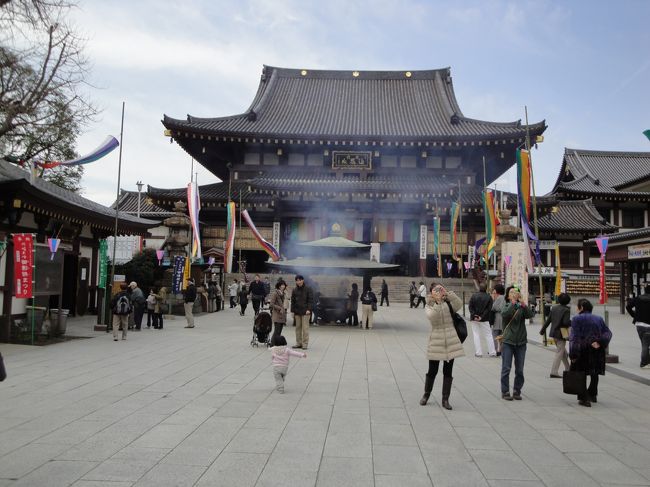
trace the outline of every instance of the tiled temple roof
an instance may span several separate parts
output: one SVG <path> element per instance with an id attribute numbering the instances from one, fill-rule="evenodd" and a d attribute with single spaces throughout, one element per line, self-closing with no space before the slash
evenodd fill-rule
<path id="1" fill-rule="evenodd" d="M 173 215 L 174 213 L 164 209 L 154 204 L 152 200 L 147 195 L 147 193 L 143 192 L 140 195 L 140 215 L 142 218 L 157 219 L 163 219 Z M 138 191 L 130 191 L 122 189 L 120 192 L 119 207 L 120 211 L 128 214 L 137 215 L 138 211 Z M 113 203 L 110 207 L 115 208 L 116 203 Z"/>
<path id="2" fill-rule="evenodd" d="M 566 148 L 561 169 L 553 191 L 555 193 L 559 193 L 583 195 L 597 195 L 601 197 L 617 195 L 622 198 L 631 198 L 650 199 L 650 192 L 636 191 L 626 191 L 627 188 L 644 181 L 650 179 L 650 152 L 591 151 Z"/>
<path id="3" fill-rule="evenodd" d="M 595 233 L 616 231 L 617 227 L 609 224 L 605 218 L 599 214 L 591 199 L 586 200 L 566 201 L 559 201 L 556 206 L 557 210 L 549 212 L 538 218 L 538 226 L 541 231 L 566 232 L 595 232 Z"/>
<path id="4" fill-rule="evenodd" d="M 264 66 L 257 93 L 249 109 L 243 114 L 213 118 L 201 118 L 188 115 L 186 120 L 164 116 L 163 125 L 173 132 L 209 135 L 227 135 L 253 137 L 331 138 L 335 140 L 363 139 L 380 141 L 387 138 L 448 141 L 469 140 L 512 139 L 524 137 L 527 129 L 520 121 L 501 123 L 471 119 L 462 114 L 454 93 L 450 69 L 415 71 L 343 71 L 290 69 Z M 543 132 L 547 126 L 543 121 L 529 126 L 533 137 Z"/>
<path id="5" fill-rule="evenodd" d="M 80 219 L 92 226 L 112 226 L 115 219 L 115 209 L 101 205 L 78 194 L 62 188 L 41 178 L 37 177 L 30 183 L 30 173 L 0 158 L 0 187 L 2 192 L 8 191 L 4 186 L 19 184 L 24 191 L 47 201 L 55 202 L 53 206 L 41 207 L 55 213 L 60 211 L 70 219 Z M 141 232 L 158 225 L 158 222 L 138 217 L 122 211 L 118 213 L 119 231 L 134 231 Z"/>
<path id="6" fill-rule="evenodd" d="M 179 188 L 159 188 L 148 186 L 147 195 L 153 200 L 157 200 L 174 201 L 178 200 L 187 201 L 187 190 L 185 187 Z M 228 201 L 228 181 L 199 186 L 199 194 L 202 201 L 209 200 Z M 249 201 L 252 199 L 259 199 L 260 197 L 251 192 L 249 182 L 237 182 L 233 181 L 231 186 L 230 195 L 233 200 L 239 200 L 240 191 L 242 201 Z"/>

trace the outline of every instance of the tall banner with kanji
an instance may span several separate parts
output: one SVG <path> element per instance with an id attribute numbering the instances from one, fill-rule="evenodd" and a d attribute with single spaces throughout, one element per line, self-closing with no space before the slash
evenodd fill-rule
<path id="1" fill-rule="evenodd" d="M 33 263 L 34 243 L 32 234 L 13 234 L 14 252 L 14 279 L 15 285 L 14 294 L 16 298 L 33 298 Z"/>
<path id="2" fill-rule="evenodd" d="M 493 193 L 490 189 L 483 191 L 483 200 L 485 220 L 486 238 L 487 245 L 486 246 L 485 260 L 487 262 L 493 253 L 496 247 L 496 236 L 497 232 L 496 227 L 500 223 L 496 215 L 495 205 Z"/>
<path id="3" fill-rule="evenodd" d="M 182 256 L 175 256 L 174 261 L 173 271 L 172 278 L 172 294 L 180 294 L 182 291 L 183 280 L 185 271 L 186 258 Z"/>
<path id="4" fill-rule="evenodd" d="M 99 278 L 98 287 L 102 289 L 106 289 L 107 273 L 108 249 L 107 239 L 102 239 L 99 243 L 99 256 L 100 260 L 99 265 Z"/>
<path id="5" fill-rule="evenodd" d="M 556 241 L 555 249 L 556 271 L 556 277 L 555 288 L 554 292 L 556 299 L 558 295 L 562 292 L 562 278 L 561 271 L 560 252 L 559 245 Z"/>

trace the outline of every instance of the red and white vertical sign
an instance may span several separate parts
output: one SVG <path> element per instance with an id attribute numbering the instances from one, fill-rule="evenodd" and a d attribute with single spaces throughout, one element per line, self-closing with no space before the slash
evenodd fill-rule
<path id="1" fill-rule="evenodd" d="M 33 290 L 32 286 L 33 274 L 33 238 L 32 234 L 13 234 L 14 252 L 14 266 L 15 298 L 29 298 L 33 297 Z"/>
<path id="2" fill-rule="evenodd" d="M 608 237 L 600 237 L 596 238 L 596 242 L 600 253 L 599 272 L 600 276 L 599 297 L 599 304 L 605 304 L 607 301 L 606 278 L 605 271 L 605 256 L 608 245 Z"/>

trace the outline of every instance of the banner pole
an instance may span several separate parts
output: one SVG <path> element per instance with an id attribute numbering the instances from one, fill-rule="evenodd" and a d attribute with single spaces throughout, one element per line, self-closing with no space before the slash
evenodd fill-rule
<path id="1" fill-rule="evenodd" d="M 31 345 L 34 345 L 34 339 L 35 317 L 36 310 L 35 295 L 35 274 L 36 270 L 35 253 L 35 239 L 36 235 L 31 233 L 32 237 L 32 298 L 32 307 L 31 340 Z"/>

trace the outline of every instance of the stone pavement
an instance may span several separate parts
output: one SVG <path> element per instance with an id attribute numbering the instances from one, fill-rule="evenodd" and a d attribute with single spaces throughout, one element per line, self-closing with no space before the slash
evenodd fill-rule
<path id="1" fill-rule="evenodd" d="M 230 310 L 197 317 L 195 330 L 183 329 L 184 319 L 168 320 L 163 331 L 151 330 L 130 333 L 126 341 L 114 342 L 109 334 L 92 332 L 92 317 L 70 321 L 69 334 L 81 328 L 94 338 L 41 347 L 0 345 L 10 377 L 0 385 L 0 487 L 37 486 L 316 486 L 537 486 L 650 485 L 650 388 L 637 380 L 650 380 L 650 371 L 638 369 L 638 341 L 627 318 L 612 314 L 612 352 L 621 354 L 626 377 L 612 373 L 601 379 L 599 402 L 589 409 L 578 406 L 574 397 L 562 394 L 560 380 L 548 378 L 552 352 L 535 344 L 528 345 L 524 401 L 504 402 L 499 395 L 499 359 L 473 357 L 471 336 L 464 346 L 469 356 L 456 360 L 450 412 L 440 409 L 440 379 L 436 382 L 430 404 L 419 406 L 427 364 L 425 356 L 428 328 L 423 311 L 399 304 L 378 309 L 376 327 L 371 331 L 332 326 L 312 328 L 307 359 L 292 359 L 284 396 L 275 392 L 268 350 L 249 346 L 253 319 Z M 535 339 L 539 324 L 529 326 L 529 337 Z M 293 344 L 293 327 L 286 328 L 285 336 Z"/>

